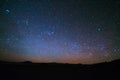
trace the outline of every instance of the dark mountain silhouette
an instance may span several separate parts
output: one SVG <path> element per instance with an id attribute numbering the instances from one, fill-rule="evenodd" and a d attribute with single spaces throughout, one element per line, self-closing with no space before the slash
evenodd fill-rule
<path id="1" fill-rule="evenodd" d="M 29 64 L 33 62 L 29 61 L 26 61 L 24 62 L 20 62 L 22 63 L 26 63 Z"/>
<path id="2" fill-rule="evenodd" d="M 21 62 L 10 62 L 0 61 L 0 77 L 3 77 L 4 79 L 5 80 L 5 78 L 9 78 L 10 77 L 16 80 L 20 80 L 27 79 L 27 80 L 32 79 L 36 80 L 37 78 L 41 79 L 52 78 L 56 80 L 60 79 L 64 80 L 65 79 L 69 80 L 68 79 L 76 80 L 77 77 L 79 80 L 83 79 L 83 80 L 87 79 L 91 80 L 95 79 L 93 80 L 103 80 L 108 79 L 106 80 L 113 79 L 111 80 L 119 79 L 120 73 L 120 60 L 116 60 L 111 62 L 107 62 L 96 64 L 90 65 L 74 64 L 69 64 L 53 63 L 33 63 L 29 61 Z M 2 80 L 1 78 L 0 80 Z"/>

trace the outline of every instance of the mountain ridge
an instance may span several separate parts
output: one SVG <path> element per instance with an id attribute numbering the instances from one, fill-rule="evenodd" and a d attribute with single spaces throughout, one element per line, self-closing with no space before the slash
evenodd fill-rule
<path id="1" fill-rule="evenodd" d="M 112 63 L 116 64 L 114 63 L 119 64 L 120 63 L 120 59 L 116 59 L 118 60 L 108 61 L 110 62 L 104 62 L 92 64 L 84 64 L 80 63 L 76 64 L 66 63 L 61 63 L 53 62 L 43 63 L 45 62 L 41 63 L 37 63 L 39 62 L 35 63 L 37 62 L 27 61 L 18 62 L 14 62 L 4 61 L 0 60 L 0 64 L 3 63 L 18 63 L 31 64 L 61 64 L 74 65 L 95 65 L 104 64 L 108 63 L 107 64 Z"/>
<path id="2" fill-rule="evenodd" d="M 120 79 L 119 78 L 120 70 L 120 60 L 115 60 L 111 62 L 107 62 L 96 64 L 90 65 L 74 64 L 69 64 L 53 63 L 33 63 L 29 61 L 21 62 L 17 63 L 19 62 L 8 62 L 0 61 L 0 77 L 6 78 L 11 77 L 16 79 L 14 80 L 29 80 L 27 79 L 32 80 L 30 79 L 34 80 L 50 78 L 54 78 L 55 80 L 58 79 L 62 80 L 67 79 L 65 80 L 71 79 L 69 80 L 73 79 L 72 80 L 78 79 L 83 80 L 87 79 L 92 80 L 105 80 L 105 78 L 114 80 L 116 78 Z M 7 79 L 2 79 L 5 80 Z"/>

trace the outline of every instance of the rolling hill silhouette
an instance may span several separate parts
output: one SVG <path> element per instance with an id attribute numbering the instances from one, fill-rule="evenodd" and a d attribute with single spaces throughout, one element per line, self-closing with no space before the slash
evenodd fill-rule
<path id="1" fill-rule="evenodd" d="M 70 79 L 75 80 L 75 78 L 82 79 L 87 79 L 94 80 L 92 79 L 99 80 L 111 79 L 114 80 L 115 78 L 119 78 L 120 74 L 120 60 L 114 60 L 116 61 L 102 63 L 90 65 L 74 64 L 69 64 L 53 63 L 33 63 L 29 61 L 21 62 L 8 62 L 0 61 L 0 77 L 3 77 L 4 79 L 5 80 L 5 78 L 15 78 L 13 79 L 17 80 L 21 79 L 19 80 L 28 79 L 26 80 L 32 79 L 36 80 L 37 78 L 42 79 L 50 78 L 59 79 L 68 79 L 66 80 Z"/>

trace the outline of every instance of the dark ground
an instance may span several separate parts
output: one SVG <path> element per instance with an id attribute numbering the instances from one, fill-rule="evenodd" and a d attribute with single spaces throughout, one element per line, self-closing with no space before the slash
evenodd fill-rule
<path id="1" fill-rule="evenodd" d="M 53 80 L 53 79 L 58 80 L 87 80 L 85 79 L 90 80 L 120 80 L 120 60 L 116 60 L 116 61 L 105 63 L 96 64 L 92 65 L 88 65 L 74 64 L 65 64 L 49 63 L 39 63 L 25 62 L 19 63 L 3 62 L 1 60 L 0 65 L 0 80 L 30 80 L 30 79 L 37 80 L 44 80 L 46 79 Z"/>

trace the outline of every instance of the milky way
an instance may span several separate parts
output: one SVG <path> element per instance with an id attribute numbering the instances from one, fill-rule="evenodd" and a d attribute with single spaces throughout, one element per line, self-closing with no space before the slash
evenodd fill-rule
<path id="1" fill-rule="evenodd" d="M 82 0 L 1 0 L 0 3 L 0 60 L 11 61 L 22 61 L 43 62 L 49 62 L 76 63 L 80 63 L 87 64 L 103 62 L 118 59 L 120 59 L 120 1 L 116 0 Z"/>

